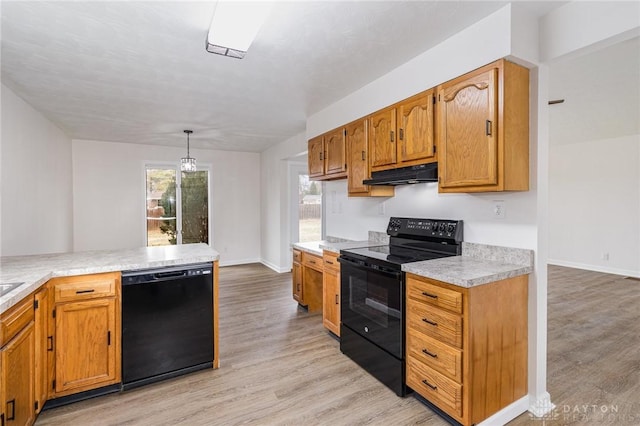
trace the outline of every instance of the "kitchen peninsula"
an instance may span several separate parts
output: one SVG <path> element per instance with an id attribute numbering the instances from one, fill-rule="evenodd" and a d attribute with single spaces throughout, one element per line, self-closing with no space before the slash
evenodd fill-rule
<path id="1" fill-rule="evenodd" d="M 219 366 L 218 329 L 218 253 L 206 244 L 188 245 L 6 257 L 0 258 L 1 283 L 14 285 L 7 293 L 0 297 L 0 396 L 1 400 L 0 417 L 15 420 L 17 424 L 31 424 L 45 403 L 70 402 L 79 397 L 89 397 L 119 390 L 122 382 L 121 363 L 122 352 L 121 337 L 123 329 L 122 271 L 152 270 L 158 275 L 161 270 L 176 271 L 187 265 L 206 266 L 200 274 L 206 274 L 213 309 L 208 324 L 213 333 L 209 340 L 213 345 L 212 368 Z M 169 279 L 176 273 L 169 273 L 161 279 Z"/>

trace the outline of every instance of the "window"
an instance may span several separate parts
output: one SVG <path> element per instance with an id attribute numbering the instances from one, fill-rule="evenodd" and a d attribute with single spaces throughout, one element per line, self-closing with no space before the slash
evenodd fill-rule
<path id="1" fill-rule="evenodd" d="M 298 189 L 299 198 L 298 211 L 299 242 L 315 241 L 322 240 L 322 187 L 321 182 L 310 181 L 308 174 L 299 174 Z"/>
<path id="2" fill-rule="evenodd" d="M 209 243 L 209 227 L 208 184 L 209 174 L 207 170 L 201 170 L 189 173 L 179 172 L 177 168 L 172 166 L 147 166 L 145 171 L 146 187 L 146 246 L 155 246 L 197 243 Z"/>

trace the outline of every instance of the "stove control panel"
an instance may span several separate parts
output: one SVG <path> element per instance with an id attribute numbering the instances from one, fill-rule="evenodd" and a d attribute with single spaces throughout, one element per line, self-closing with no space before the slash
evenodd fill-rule
<path id="1" fill-rule="evenodd" d="M 387 234 L 396 237 L 432 237 L 441 240 L 452 240 L 458 242 L 462 241 L 463 222 L 454 220 L 405 218 L 391 217 L 387 229 Z"/>

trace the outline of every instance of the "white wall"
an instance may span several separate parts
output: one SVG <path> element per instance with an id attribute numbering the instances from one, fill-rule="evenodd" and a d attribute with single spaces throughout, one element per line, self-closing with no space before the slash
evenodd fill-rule
<path id="1" fill-rule="evenodd" d="M 261 177 L 261 245 L 262 263 L 279 272 L 289 271 L 291 267 L 290 234 L 291 227 L 289 209 L 290 200 L 289 181 L 289 171 L 288 160 L 307 150 L 307 145 L 305 133 L 301 133 L 285 141 L 262 152 L 260 157 Z"/>
<path id="2" fill-rule="evenodd" d="M 3 84 L 1 88 L 2 117 L 0 154 L 1 164 L 1 245 L 0 252 L 2 256 L 49 253 L 71 251 L 73 238 L 72 197 L 71 139 L 59 128 L 19 97 L 10 89 Z"/>
<path id="3" fill-rule="evenodd" d="M 609 139 L 604 139 L 552 146 L 550 153 L 550 243 L 549 262 L 556 264 L 632 276 L 640 277 L 640 134 Z"/>
<path id="4" fill-rule="evenodd" d="M 145 246 L 145 194 L 144 167 L 146 163 L 163 162 L 177 162 L 184 154 L 183 148 L 82 140 L 73 140 L 74 246 L 75 251 L 99 249 L 115 249 Z M 219 251 L 221 265 L 255 262 L 260 261 L 260 155 L 256 153 L 234 152 L 192 149 L 191 152 L 201 166 L 207 165 L 211 166 L 210 188 L 212 247 Z"/>

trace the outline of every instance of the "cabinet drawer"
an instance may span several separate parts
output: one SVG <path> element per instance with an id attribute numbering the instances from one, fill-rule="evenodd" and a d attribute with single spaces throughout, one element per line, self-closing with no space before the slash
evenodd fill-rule
<path id="1" fill-rule="evenodd" d="M 14 337 L 26 326 L 32 321 L 34 320 L 34 299 L 32 294 L 22 301 L 5 312 L 0 318 L 0 347 L 2 347 Z"/>
<path id="2" fill-rule="evenodd" d="M 119 273 L 109 273 L 96 275 L 80 276 L 60 278 L 55 278 L 54 291 L 54 295 L 55 303 L 70 301 L 83 300 L 105 297 L 116 296 L 116 286 L 119 279 Z"/>
<path id="3" fill-rule="evenodd" d="M 324 251 L 323 256 L 323 268 L 326 270 L 331 270 L 335 272 L 339 272 L 340 268 L 340 266 L 337 260 L 338 256 L 338 254 L 332 252 Z"/>
<path id="4" fill-rule="evenodd" d="M 407 292 L 408 298 L 427 303 L 454 312 L 462 314 L 462 304 L 463 296 L 461 292 L 456 291 L 441 287 L 424 281 L 409 277 L 407 281 Z"/>
<path id="5" fill-rule="evenodd" d="M 322 272 L 323 270 L 323 261 L 321 257 L 307 253 L 308 252 L 302 252 L 302 262 L 304 266 Z"/>
<path id="6" fill-rule="evenodd" d="M 416 360 L 410 357 L 407 361 L 407 385 L 431 402 L 450 414 L 458 417 L 462 417 L 462 386 L 454 381 L 433 370 Z"/>
<path id="7" fill-rule="evenodd" d="M 462 348 L 462 317 L 434 307 L 425 304 L 413 302 L 407 303 L 407 320 L 409 329 L 416 330 L 443 342 L 454 346 L 458 348 Z"/>
<path id="8" fill-rule="evenodd" d="M 442 343 L 413 329 L 410 329 L 407 336 L 407 356 L 415 359 L 453 379 L 460 383 L 462 382 L 462 376 L 461 372 L 462 362 L 462 352 L 448 345 Z"/>
<path id="9" fill-rule="evenodd" d="M 293 261 L 296 262 L 301 263 L 302 261 L 302 255 L 301 251 L 294 249 L 293 252 Z"/>

